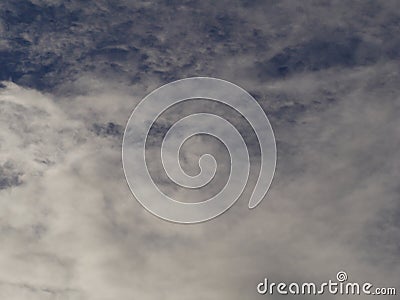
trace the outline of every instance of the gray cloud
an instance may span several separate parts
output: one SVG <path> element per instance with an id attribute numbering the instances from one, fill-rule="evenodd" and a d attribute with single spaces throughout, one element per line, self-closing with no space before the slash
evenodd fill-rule
<path id="1" fill-rule="evenodd" d="M 399 118 L 398 19 L 398 1 L 373 2 L 306 1 L 299 5 L 283 1 L 236 1 L 224 3 L 160 1 L 156 4 L 126 1 L 67 2 L 53 1 L 6 1 L 1 3 L 0 75 L 6 81 L 0 92 L 0 299 L 21 299 L 257 299 L 255 285 L 267 275 L 271 280 L 296 281 L 330 280 L 343 268 L 353 281 L 370 281 L 380 286 L 396 286 L 400 273 L 398 261 L 399 251 Z M 251 92 L 268 113 L 278 141 L 278 163 L 276 175 L 269 194 L 257 209 L 248 211 L 246 194 L 229 211 L 213 221 L 192 226 L 183 226 L 162 221 L 149 214 L 134 200 L 125 182 L 121 165 L 121 132 L 135 104 L 150 91 L 169 80 L 191 75 L 209 75 L 230 80 Z M 192 146 L 197 152 L 220 149 L 215 144 L 203 145 L 204 140 L 195 140 Z M 182 108 L 170 112 L 167 122 L 194 108 Z M 175 188 L 166 183 L 164 187 L 173 193 Z M 211 108 L 206 103 L 198 108 Z"/>

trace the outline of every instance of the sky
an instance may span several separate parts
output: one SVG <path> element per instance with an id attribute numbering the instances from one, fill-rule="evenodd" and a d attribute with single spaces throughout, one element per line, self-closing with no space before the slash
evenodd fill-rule
<path id="1" fill-rule="evenodd" d="M 0 213 L 0 299 L 15 300 L 31 299 L 84 300 L 138 299 L 194 300 L 286 299 L 291 297 L 257 294 L 256 286 L 266 278 L 284 282 L 327 281 L 343 269 L 354 282 L 370 282 L 377 286 L 399 288 L 400 268 L 400 188 L 398 179 L 400 175 L 400 82 L 399 57 L 400 5 L 398 1 L 228 1 L 111 1 L 5 0 L 0 3 Z M 189 191 L 177 188 L 164 175 L 158 160 L 160 139 L 170 125 L 183 116 L 198 111 L 215 112 L 232 121 L 247 138 L 252 165 L 249 184 L 242 196 L 227 212 L 208 222 L 186 226 L 164 221 L 149 213 L 135 200 L 125 180 L 121 158 L 123 131 L 136 104 L 154 89 L 172 81 L 192 76 L 210 76 L 230 81 L 248 91 L 264 109 L 274 130 L 277 146 L 276 173 L 268 194 L 258 207 L 252 210 L 247 208 L 249 194 L 256 177 L 258 154 L 253 134 L 240 117 L 224 108 L 200 99 L 168 111 L 156 124 L 148 150 L 152 163 L 150 170 L 161 189 L 183 201 L 198 201 L 220 189 L 226 181 L 227 166 L 226 151 L 217 141 L 204 137 L 194 138 L 185 149 L 184 170 L 196 174 L 198 155 L 211 151 L 219 162 L 216 180 L 203 191 Z M 327 294 L 297 299 L 337 299 Z M 378 299 L 396 299 L 387 295 Z"/>

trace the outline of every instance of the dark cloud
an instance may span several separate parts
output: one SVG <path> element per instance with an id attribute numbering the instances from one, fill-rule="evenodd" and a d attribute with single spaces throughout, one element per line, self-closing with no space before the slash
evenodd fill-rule
<path id="1" fill-rule="evenodd" d="M 282 77 L 290 75 L 294 73 L 310 71 L 317 71 L 334 67 L 352 67 L 366 65 L 375 63 L 379 58 L 383 57 L 379 45 L 369 44 L 363 41 L 358 36 L 348 37 L 339 34 L 333 35 L 328 33 L 324 39 L 319 38 L 313 39 L 296 47 L 288 47 L 265 62 L 261 63 L 259 67 L 261 69 L 260 74 L 261 78 L 276 77 Z"/>
<path id="2" fill-rule="evenodd" d="M 106 124 L 94 124 L 93 127 L 94 132 L 98 135 L 103 136 L 112 136 L 119 137 L 121 140 L 123 133 L 123 127 L 120 125 L 116 124 L 112 122 L 110 122 Z"/>
<path id="3" fill-rule="evenodd" d="M 7 161 L 1 166 L 0 167 L 0 189 L 4 189 L 8 188 L 22 184 L 21 175 L 22 177 L 23 173 L 17 169 L 11 161 Z"/>

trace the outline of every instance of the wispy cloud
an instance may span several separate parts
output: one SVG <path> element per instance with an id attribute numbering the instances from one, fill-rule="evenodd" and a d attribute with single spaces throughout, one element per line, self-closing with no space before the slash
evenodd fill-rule
<path id="1" fill-rule="evenodd" d="M 257 299 L 256 284 L 266 276 L 283 281 L 310 281 L 333 278 L 340 269 L 346 270 L 352 280 L 372 282 L 384 286 L 396 286 L 399 275 L 399 154 L 400 102 L 398 58 L 398 4 L 395 0 L 376 3 L 305 2 L 299 7 L 290 2 L 237 1 L 212 5 L 206 2 L 179 4 L 169 1 L 153 5 L 146 2 L 115 1 L 80 2 L 34 1 L 20 5 L 7 1 L 2 3 L 0 78 L 6 80 L 0 94 L 0 298 L 9 299 L 193 299 Z M 192 226 L 184 226 L 161 221 L 144 210 L 133 198 L 124 179 L 121 161 L 122 131 L 134 106 L 144 96 L 155 88 L 173 79 L 193 75 L 209 75 L 229 80 L 250 91 L 267 112 L 275 132 L 278 145 L 278 162 L 276 175 L 268 196 L 258 208 L 249 212 L 245 195 L 225 214 L 212 221 Z M 158 125 L 156 135 L 162 133 L 165 125 L 185 113 L 210 107 L 209 103 L 199 102 L 197 107 L 174 108 Z M 223 148 L 199 137 L 187 150 L 216 152 L 216 158 L 224 158 Z M 164 189 L 184 200 L 193 200 L 187 191 L 179 191 L 161 176 L 159 164 L 154 171 Z M 196 167 L 196 157 L 188 154 L 185 167 Z M 222 180 L 207 191 L 211 193 L 222 184 Z M 219 114 L 226 111 L 216 106 L 211 109 Z M 159 155 L 152 147 L 148 154 Z M 231 121 L 241 123 L 235 115 Z"/>

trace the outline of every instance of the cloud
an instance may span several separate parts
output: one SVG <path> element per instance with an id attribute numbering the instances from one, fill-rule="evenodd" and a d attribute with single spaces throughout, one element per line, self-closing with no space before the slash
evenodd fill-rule
<path id="1" fill-rule="evenodd" d="M 400 270 L 395 265 L 398 254 L 397 236 L 399 223 L 395 220 L 399 207 L 396 203 L 398 170 L 395 159 L 399 143 L 395 138 L 398 125 L 397 85 L 396 68 L 390 64 L 358 68 L 338 73 L 332 70 L 283 80 L 265 87 L 263 92 L 272 96 L 278 94 L 288 100 L 280 105 L 286 114 L 278 114 L 272 120 L 280 146 L 277 174 L 267 199 L 256 210 L 246 210 L 247 202 L 242 199 L 225 214 L 213 221 L 193 226 L 183 226 L 162 221 L 147 213 L 131 196 L 123 178 L 120 157 L 120 136 L 93 129 L 94 124 L 107 124 L 107 106 L 115 112 L 120 102 L 125 102 L 129 95 L 112 95 L 112 101 L 99 102 L 94 88 L 89 88 L 89 95 L 63 100 L 8 84 L 1 95 L 3 129 L 2 157 L 4 161 L 14 161 L 19 167 L 23 183 L 0 190 L 2 207 L 2 271 L 0 278 L 10 294 L 19 295 L 28 286 L 35 296 L 48 289 L 67 299 L 102 299 L 138 297 L 149 299 L 161 296 L 177 299 L 200 299 L 214 295 L 223 299 L 256 298 L 255 284 L 264 277 L 295 281 L 315 280 L 333 277 L 339 269 L 345 269 L 354 280 L 368 280 L 381 285 L 395 285 Z M 285 108 L 301 103 L 305 107 L 300 111 L 289 111 Z M 81 111 L 74 110 L 74 103 L 80 103 Z M 123 113 L 112 122 L 121 122 Z M 196 143 L 196 149 L 201 152 L 202 144 Z M 374 101 L 379 95 L 380 103 Z"/>
<path id="2" fill-rule="evenodd" d="M 18 83 L 4 82 L 0 94 L 0 298 L 9 299 L 177 299 L 257 299 L 256 286 L 266 275 L 272 280 L 295 281 L 330 280 L 343 268 L 353 281 L 370 281 L 380 286 L 396 286 L 400 273 L 398 262 L 399 248 L 398 157 L 399 115 L 398 24 L 397 1 L 374 3 L 304 2 L 300 7 L 284 1 L 274 2 L 241 1 L 217 4 L 167 1 L 154 5 L 144 2 L 123 1 L 118 5 L 111 1 L 61 3 L 57 1 L 5 2 L 0 4 L 4 13 L 0 29 L 4 37 L 0 42 L 0 78 Z M 248 211 L 246 194 L 226 213 L 212 221 L 192 226 L 183 226 L 162 221 L 148 213 L 134 199 L 125 183 L 121 162 L 121 133 L 135 104 L 155 88 L 173 79 L 195 75 L 210 75 L 232 81 L 253 93 L 268 114 L 278 142 L 278 163 L 276 175 L 268 196 L 256 210 Z M 220 146 L 200 137 L 187 150 L 216 151 L 216 158 L 225 156 Z M 171 111 L 156 129 L 162 133 L 166 123 L 194 109 L 187 107 Z M 224 113 L 223 109 L 203 103 L 197 109 L 205 108 Z M 195 156 L 187 155 L 187 167 L 196 167 Z M 285 76 L 273 76 L 281 66 L 288 67 Z M 182 197 L 170 184 L 160 181 L 168 191 Z M 321 53 L 321 45 L 330 51 Z"/>

